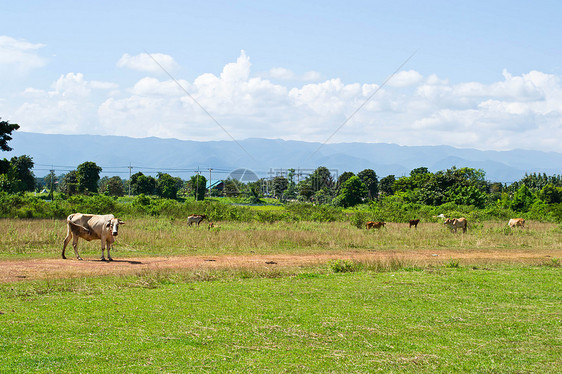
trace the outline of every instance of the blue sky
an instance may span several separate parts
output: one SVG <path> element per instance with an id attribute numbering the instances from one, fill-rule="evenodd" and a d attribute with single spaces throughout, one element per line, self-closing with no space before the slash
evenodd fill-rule
<path id="1" fill-rule="evenodd" d="M 421 1 L 295 1 L 273 2 L 247 1 L 122 1 L 118 2 L 28 1 L 2 3 L 3 22 L 0 31 L 0 117 L 21 125 L 20 131 L 71 134 L 92 134 L 208 140 L 242 139 L 252 137 L 276 138 L 324 142 L 341 124 L 346 123 L 329 142 L 382 142 L 406 145 L 446 145 L 501 150 L 520 148 L 559 151 L 562 134 L 562 28 L 558 25 L 562 6 L 556 1 L 475 1 L 471 2 Z M 416 53 L 382 89 L 379 85 L 414 52 Z M 183 90 L 187 91 L 227 131 L 223 131 Z M 174 77 L 174 81 L 152 60 L 152 56 Z M 367 99 L 362 109 L 345 122 Z"/>

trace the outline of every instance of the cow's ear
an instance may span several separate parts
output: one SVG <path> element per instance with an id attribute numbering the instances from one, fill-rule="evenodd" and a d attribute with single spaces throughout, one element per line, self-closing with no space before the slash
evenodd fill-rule
<path id="1" fill-rule="evenodd" d="M 125 222 L 121 220 L 118 220 L 118 223 L 121 225 L 125 224 Z"/>

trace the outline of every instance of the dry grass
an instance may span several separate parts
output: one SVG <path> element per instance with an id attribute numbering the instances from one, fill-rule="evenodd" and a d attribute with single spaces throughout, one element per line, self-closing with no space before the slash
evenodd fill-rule
<path id="1" fill-rule="evenodd" d="M 160 218 L 129 219 L 126 225 L 122 227 L 115 248 L 125 253 L 129 256 L 193 255 L 322 253 L 344 251 L 368 252 L 389 250 L 406 253 L 411 251 L 444 249 L 462 252 L 477 250 L 507 251 L 512 250 L 562 250 L 562 231 L 559 226 L 551 223 L 529 222 L 526 229 L 509 229 L 504 223 L 488 222 L 473 224 L 467 234 L 454 234 L 439 223 L 421 223 L 417 229 L 409 229 L 407 224 L 388 223 L 386 228 L 379 230 L 358 229 L 347 223 L 282 222 L 270 224 L 262 223 L 215 222 L 216 227 L 210 230 L 203 223 L 199 228 L 187 227 L 185 221 Z M 18 257 L 32 255 L 37 258 L 59 256 L 66 233 L 65 220 L 33 220 L 1 219 L 0 224 L 0 257 Z M 99 255 L 100 241 L 88 242 L 81 240 L 79 244 L 80 253 Z"/>

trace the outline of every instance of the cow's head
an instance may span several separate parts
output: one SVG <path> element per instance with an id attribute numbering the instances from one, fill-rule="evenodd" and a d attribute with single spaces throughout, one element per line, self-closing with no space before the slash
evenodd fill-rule
<path id="1" fill-rule="evenodd" d="M 107 221 L 106 226 L 107 229 L 111 230 L 111 232 L 113 236 L 117 236 L 118 234 L 118 228 L 120 224 L 125 224 L 125 222 L 119 219 L 115 218 L 112 219 Z"/>

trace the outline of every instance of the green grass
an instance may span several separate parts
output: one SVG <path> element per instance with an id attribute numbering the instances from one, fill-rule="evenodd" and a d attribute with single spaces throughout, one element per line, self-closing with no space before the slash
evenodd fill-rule
<path id="1" fill-rule="evenodd" d="M 336 273 L 327 265 L 323 268 L 302 269 L 284 274 L 258 274 L 242 270 L 237 273 L 148 273 L 132 277 L 57 280 L 0 285 L 0 372 L 99 372 L 103 373 L 178 372 L 368 373 L 377 372 L 436 373 L 467 372 L 494 373 L 557 373 L 562 357 L 562 287 L 559 266 L 534 267 L 497 265 L 493 268 L 475 269 L 466 266 L 395 270 L 379 272 L 364 270 Z"/>
<path id="2" fill-rule="evenodd" d="M 384 229 L 376 230 L 359 229 L 348 222 L 277 222 L 269 223 L 251 222 L 215 221 L 215 227 L 209 231 L 204 220 L 200 227 L 187 227 L 185 219 L 157 218 L 127 219 L 125 225 L 121 227 L 113 255 L 117 258 L 145 256 L 245 254 L 284 254 L 315 253 L 394 251 L 402 253 L 443 249 L 459 251 L 479 250 L 484 251 L 492 250 L 506 252 L 513 250 L 533 251 L 538 250 L 560 251 L 562 247 L 562 231 L 559 226 L 549 223 L 530 222 L 528 230 L 510 229 L 502 222 L 486 222 L 471 225 L 467 234 L 453 234 L 440 223 L 423 222 L 417 229 L 409 229 L 406 223 L 389 223 Z M 20 259 L 48 257 L 59 258 L 66 232 L 65 220 L 37 219 L 0 219 L 0 259 Z M 100 242 L 79 240 L 79 251 L 84 258 L 94 258 L 100 256 Z M 73 256 L 72 246 L 68 246 L 67 253 Z"/>

